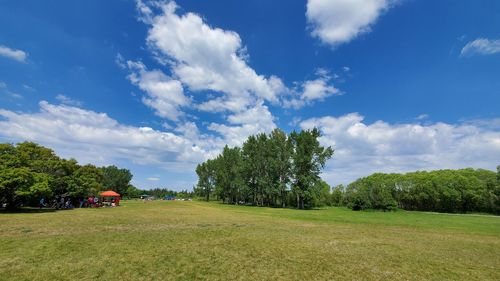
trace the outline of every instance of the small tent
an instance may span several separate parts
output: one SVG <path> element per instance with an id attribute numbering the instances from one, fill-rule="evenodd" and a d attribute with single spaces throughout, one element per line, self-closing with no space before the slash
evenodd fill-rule
<path id="1" fill-rule="evenodd" d="M 102 192 L 101 191 L 100 196 L 105 197 L 120 197 L 121 195 L 111 190 L 106 191 Z"/>
<path id="2" fill-rule="evenodd" d="M 107 198 L 105 197 L 110 198 L 110 197 L 114 199 L 114 202 L 116 206 L 119 206 L 120 196 L 121 196 L 120 194 L 115 192 L 111 190 L 109 190 L 107 191 L 101 192 L 99 195 L 102 197 Z"/>

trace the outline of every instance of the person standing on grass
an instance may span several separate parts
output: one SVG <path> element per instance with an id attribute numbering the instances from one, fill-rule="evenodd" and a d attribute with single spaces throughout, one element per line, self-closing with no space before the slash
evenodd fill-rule
<path id="1" fill-rule="evenodd" d="M 93 207 L 94 201 L 92 196 L 89 196 L 87 200 L 88 201 L 87 206 L 89 208 Z"/>
<path id="2" fill-rule="evenodd" d="M 94 199 L 93 199 L 95 207 L 99 207 L 99 198 L 98 197 L 94 197 Z"/>
<path id="3" fill-rule="evenodd" d="M 79 197 L 79 208 L 82 208 L 84 204 L 84 198 L 83 197 Z"/>
<path id="4" fill-rule="evenodd" d="M 45 200 L 43 196 L 42 196 L 39 202 L 39 208 L 42 209 L 40 208 L 45 207 Z"/>
<path id="5" fill-rule="evenodd" d="M 60 209 L 64 209 L 65 205 L 65 198 L 62 196 L 61 195 L 59 202 L 59 207 Z"/>

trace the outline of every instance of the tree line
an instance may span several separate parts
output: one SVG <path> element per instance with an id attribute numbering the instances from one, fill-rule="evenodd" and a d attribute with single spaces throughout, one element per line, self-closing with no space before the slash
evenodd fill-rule
<path id="1" fill-rule="evenodd" d="M 333 156 L 333 149 L 329 147 L 324 147 L 319 144 L 320 131 L 315 128 L 311 130 L 294 131 L 288 134 L 279 129 L 275 129 L 269 134 L 262 133 L 248 137 L 241 147 L 224 147 L 222 153 L 215 158 L 197 165 L 196 170 L 198 177 L 198 182 L 194 192 L 208 201 L 213 196 L 225 203 L 236 204 L 250 204 L 260 206 L 270 206 L 281 207 L 294 206 L 301 209 L 317 206 L 324 184 L 319 175 L 327 160 Z"/>
<path id="2" fill-rule="evenodd" d="M 144 190 L 136 189 L 128 194 L 130 198 L 137 198 L 143 195 L 153 196 L 158 199 L 161 199 L 165 197 L 170 197 L 183 199 L 186 198 L 192 198 L 194 194 L 193 191 L 189 191 L 186 189 L 179 191 L 172 190 L 168 188 L 155 188 L 148 190 Z"/>
<path id="3" fill-rule="evenodd" d="M 57 195 L 64 195 L 73 198 L 83 198 L 88 196 L 97 195 L 101 191 L 111 189 L 125 196 L 137 189 L 130 184 L 132 176 L 129 170 L 119 168 L 115 166 L 97 167 L 91 164 L 79 165 L 75 159 L 63 159 L 57 156 L 54 151 L 33 142 L 23 142 L 16 145 L 6 143 L 0 144 L 0 206 L 5 205 L 12 209 L 22 205 L 36 205 L 41 197 L 51 198 Z"/>
<path id="4" fill-rule="evenodd" d="M 347 206 L 355 210 L 372 209 L 391 210 L 397 208 L 408 210 L 460 213 L 475 212 L 484 212 L 500 214 L 500 166 L 497 166 L 497 173 L 483 169 L 471 169 L 422 171 L 400 174 L 393 173 L 391 174 L 377 173 L 357 180 L 345 187 L 341 185 L 334 188 L 331 194 L 331 204 Z"/>

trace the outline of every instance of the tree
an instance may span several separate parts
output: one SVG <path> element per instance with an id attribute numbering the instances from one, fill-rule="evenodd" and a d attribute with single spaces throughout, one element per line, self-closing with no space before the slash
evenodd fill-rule
<path id="1" fill-rule="evenodd" d="M 19 203 L 20 204 L 22 199 L 30 194 L 30 187 L 35 183 L 32 172 L 27 168 L 23 167 L 21 168 L 6 168 L 0 169 L 0 203 L 6 203 L 8 209 L 15 209 Z"/>
<path id="2" fill-rule="evenodd" d="M 498 165 L 497 168 L 497 181 L 500 186 L 500 165 Z"/>
<path id="3" fill-rule="evenodd" d="M 342 206 L 344 198 L 344 193 L 345 187 L 341 184 L 333 188 L 331 195 L 331 199 L 330 201 L 333 206 Z"/>
<path id="4" fill-rule="evenodd" d="M 16 145 L 10 144 L 0 144 L 0 204 L 6 203 L 9 208 L 14 208 L 23 204 L 37 205 L 40 197 L 50 197 L 56 195 L 68 195 L 72 197 L 83 197 L 97 194 L 105 184 L 107 188 L 111 186 L 124 196 L 127 192 L 132 178 L 130 171 L 113 166 L 98 168 L 92 165 L 79 166 L 75 159 L 63 159 L 57 156 L 53 150 L 32 142 L 23 142 Z"/>
<path id="5" fill-rule="evenodd" d="M 498 207 L 498 192 L 495 173 L 489 170 L 468 168 L 457 170 L 443 170 L 415 172 L 403 174 L 388 174 L 376 173 L 364 178 L 359 179 L 349 185 L 345 194 L 345 200 L 348 206 L 354 209 L 363 209 L 370 208 L 386 210 L 391 210 L 397 206 L 407 210 L 450 212 L 489 212 L 496 213 L 500 211 Z"/>
<path id="6" fill-rule="evenodd" d="M 317 181 L 314 187 L 314 193 L 313 191 L 314 196 L 313 201 L 313 206 L 330 206 L 332 205 L 331 200 L 331 188 L 329 184 L 324 181 L 320 179 L 321 180 Z"/>
<path id="7" fill-rule="evenodd" d="M 103 175 L 102 170 L 93 165 L 89 164 L 84 166 L 79 167 L 74 173 L 71 178 L 69 187 L 68 192 L 71 196 L 80 197 L 84 197 L 90 195 L 97 195 L 103 188 L 102 181 L 103 183 Z"/>
<path id="8" fill-rule="evenodd" d="M 222 154 L 217 157 L 215 161 L 217 167 L 215 175 L 216 183 L 219 188 L 217 191 L 219 195 L 223 200 L 228 198 L 228 203 L 237 203 L 241 198 L 241 190 L 244 186 L 241 174 L 242 168 L 242 163 L 241 152 L 238 147 L 230 148 L 226 145 L 223 150 Z"/>
<path id="9" fill-rule="evenodd" d="M 302 209 L 309 204 L 314 196 L 314 187 L 317 182 L 320 179 L 319 174 L 321 170 L 325 165 L 327 160 L 331 158 L 333 154 L 333 149 L 330 147 L 324 147 L 320 145 L 318 139 L 321 135 L 319 129 L 315 128 L 314 129 L 302 131 L 298 133 L 294 131 L 290 135 L 291 141 L 293 145 L 294 152 L 292 157 L 293 161 L 292 169 L 294 177 L 293 181 L 292 190 L 297 199 L 297 208 Z"/>
<path id="10" fill-rule="evenodd" d="M 287 137 L 286 133 L 279 129 L 274 129 L 269 137 L 270 145 L 270 158 L 269 158 L 272 177 L 274 182 L 273 184 L 277 193 L 280 197 L 282 207 L 285 207 L 288 188 L 291 178 L 292 157 L 293 149 L 291 139 Z"/>
<path id="11" fill-rule="evenodd" d="M 197 165 L 196 170 L 199 179 L 198 182 L 198 186 L 201 190 L 202 195 L 206 198 L 206 202 L 210 200 L 210 194 L 214 191 L 215 181 L 215 164 L 216 164 L 214 160 L 209 160 L 205 162 Z"/>
<path id="12" fill-rule="evenodd" d="M 129 198 L 139 198 L 141 194 L 141 190 L 140 190 L 134 186 L 130 184 L 127 188 L 126 195 Z"/>
<path id="13" fill-rule="evenodd" d="M 256 137 L 252 135 L 244 142 L 241 153 L 242 161 L 242 177 L 247 191 L 253 205 L 258 205 L 258 197 L 259 193 L 258 182 L 260 175 L 258 155 L 259 145 L 258 145 Z"/>
<path id="14" fill-rule="evenodd" d="M 19 143 L 16 147 L 17 155 L 20 161 L 22 166 L 30 168 L 31 171 L 39 173 L 44 173 L 49 174 L 55 176 L 59 172 L 61 159 L 55 154 L 53 150 L 42 146 L 37 144 L 33 142 L 25 142 Z"/>
<path id="15" fill-rule="evenodd" d="M 101 168 L 103 180 L 102 181 L 102 187 L 107 190 L 113 190 L 122 195 L 125 195 L 133 176 L 128 169 L 120 169 L 113 165 L 111 166 L 103 167 Z"/>
<path id="16" fill-rule="evenodd" d="M 11 144 L 0 144 L 0 203 L 6 203 L 9 209 L 13 209 L 21 204 L 42 196 L 49 196 L 53 193 L 50 184 L 53 178 L 48 172 L 54 172 L 53 168 L 60 160 L 51 150 L 31 142 L 25 142 L 14 146 Z"/>
<path id="17" fill-rule="evenodd" d="M 243 144 L 242 149 L 238 147 L 230 148 L 226 145 L 221 153 L 215 159 L 199 164 L 196 169 L 198 176 L 198 185 L 195 192 L 207 198 L 210 190 L 214 190 L 215 195 L 224 202 L 235 203 L 242 201 L 246 203 L 250 202 L 255 205 L 278 206 L 278 202 L 284 208 L 290 200 L 289 192 L 292 185 L 293 196 L 297 195 L 299 208 L 309 207 L 314 205 L 319 198 L 324 186 L 319 181 L 319 173 L 333 153 L 333 149 L 320 146 L 318 140 L 320 134 L 317 129 L 288 135 L 279 129 L 275 129 L 269 134 L 262 133 L 250 136 Z"/>
<path id="18" fill-rule="evenodd" d="M 0 144 L 0 169 L 8 168 L 8 167 L 12 168 L 19 167 L 21 166 L 21 162 L 19 157 L 18 156 L 16 148 L 13 144 Z"/>

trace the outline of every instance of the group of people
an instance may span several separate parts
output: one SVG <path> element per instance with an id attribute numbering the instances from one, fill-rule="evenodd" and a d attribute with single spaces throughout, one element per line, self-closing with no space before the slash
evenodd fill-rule
<path id="1" fill-rule="evenodd" d="M 75 205 L 73 205 L 70 197 L 64 196 L 56 196 L 50 203 L 46 203 L 44 197 L 41 197 L 39 201 L 39 208 L 48 207 L 56 209 L 73 209 Z"/>
<path id="2" fill-rule="evenodd" d="M 102 201 L 99 197 L 95 196 L 90 196 L 86 199 L 81 196 L 78 200 L 79 204 L 79 208 L 95 208 L 105 206 L 103 205 L 110 206 L 119 206 L 120 197 L 114 197 L 109 201 Z M 44 197 L 41 197 L 39 201 L 39 209 L 46 207 L 57 209 L 72 209 L 76 207 L 73 205 L 71 197 L 67 196 L 55 196 L 50 203 L 47 203 Z"/>
<path id="3" fill-rule="evenodd" d="M 107 201 L 106 200 L 104 201 L 99 198 L 100 197 L 93 196 L 89 196 L 86 200 L 80 201 L 80 207 L 95 207 L 93 208 L 105 206 L 110 206 L 114 207 L 119 205 L 120 197 L 112 197 L 111 200 Z"/>

